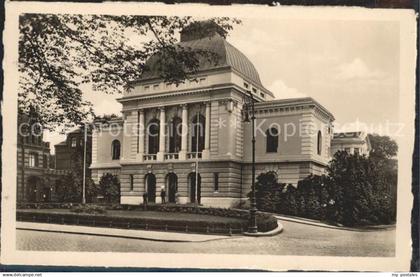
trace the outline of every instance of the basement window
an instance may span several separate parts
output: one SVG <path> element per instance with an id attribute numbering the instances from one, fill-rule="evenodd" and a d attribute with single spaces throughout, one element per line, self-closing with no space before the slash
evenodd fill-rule
<path id="1" fill-rule="evenodd" d="M 130 191 L 133 191 L 134 189 L 134 175 L 132 174 L 130 174 Z"/>
<path id="2" fill-rule="evenodd" d="M 219 190 L 219 173 L 214 173 L 214 192 L 218 192 Z"/>

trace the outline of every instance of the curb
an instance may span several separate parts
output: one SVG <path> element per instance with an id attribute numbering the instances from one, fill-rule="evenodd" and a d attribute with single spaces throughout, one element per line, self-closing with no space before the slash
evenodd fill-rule
<path id="1" fill-rule="evenodd" d="M 272 230 L 267 232 L 263 232 L 253 233 L 243 232 L 244 237 L 245 236 L 254 237 L 269 237 L 274 236 L 280 234 L 283 230 L 283 226 L 280 221 L 281 220 L 277 220 L 277 224 L 278 224 L 277 228 L 276 228 Z"/>
<path id="2" fill-rule="evenodd" d="M 17 230 L 26 230 L 46 232 L 59 233 L 73 234 L 86 235 L 99 236 L 123 238 L 145 240 L 161 242 L 173 242 L 184 243 L 193 242 L 197 243 L 213 241 L 234 238 L 230 236 L 206 235 L 187 233 L 166 232 L 154 231 L 130 230 L 113 228 L 111 232 L 108 228 L 67 225 L 63 225 L 42 223 L 36 223 L 36 226 L 26 225 L 16 227 Z M 170 238 L 171 234 L 181 237 L 189 237 L 194 236 L 201 237 L 203 238 L 195 240 L 184 238 Z M 169 238 L 167 238 L 154 238 L 152 232 L 156 232 Z M 78 230 L 65 230 L 74 227 L 83 227 Z M 25 222 L 17 222 L 17 226 L 20 223 L 27 223 Z"/>
<path id="3" fill-rule="evenodd" d="M 288 221 L 298 223 L 309 225 L 326 228 L 333 229 L 348 231 L 360 232 L 364 232 L 383 231 L 390 230 L 395 228 L 395 225 L 374 226 L 361 228 L 355 228 L 340 226 L 331 225 L 324 223 L 299 218 L 294 218 L 276 215 L 273 216 L 277 218 L 284 221 Z"/>

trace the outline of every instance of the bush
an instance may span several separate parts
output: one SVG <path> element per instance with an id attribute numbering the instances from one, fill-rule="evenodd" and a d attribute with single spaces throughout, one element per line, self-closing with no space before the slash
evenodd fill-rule
<path id="1" fill-rule="evenodd" d="M 97 214 L 105 214 L 106 212 L 106 210 L 104 206 L 94 205 L 90 204 L 86 204 L 84 205 L 78 205 L 71 207 L 70 211 L 76 213 Z"/>
<path id="2" fill-rule="evenodd" d="M 338 151 L 328 166 L 328 176 L 317 176 L 311 175 L 298 182 L 297 188 L 292 186 L 278 183 L 275 174 L 269 172 L 258 176 L 256 185 L 257 207 L 260 210 L 326 221 L 347 226 L 358 226 L 380 224 L 389 224 L 395 222 L 396 210 L 396 195 L 397 179 L 396 164 L 390 160 L 381 160 L 376 157 L 370 158 L 356 154 L 351 155 L 344 151 Z"/>
<path id="3" fill-rule="evenodd" d="M 120 199 L 120 182 L 117 176 L 109 173 L 105 173 L 101 178 L 99 182 L 98 191 L 99 195 L 100 194 L 104 197 L 105 201 L 109 203 L 119 203 Z"/>
<path id="4" fill-rule="evenodd" d="M 182 231 L 205 233 L 240 233 L 247 230 L 247 221 L 249 214 L 245 211 L 236 210 L 229 212 L 222 209 L 200 208 L 196 212 L 203 214 L 232 214 L 245 220 L 241 221 L 233 221 L 229 223 L 218 221 L 208 222 L 208 221 L 192 219 L 178 219 L 177 217 L 160 219 L 135 217 L 114 216 L 94 213 L 90 214 L 84 213 L 78 213 L 58 212 L 50 213 L 47 211 L 17 211 L 17 219 L 21 221 L 29 221 L 55 223 L 68 224 L 76 224 L 97 226 L 138 229 L 148 229 Z M 257 220 L 258 228 L 260 232 L 266 232 L 272 230 L 277 227 L 277 220 L 271 215 L 263 213 L 257 213 Z M 194 211 L 191 209 L 182 209 L 188 211 Z"/>
<path id="5" fill-rule="evenodd" d="M 147 210 L 149 211 L 199 214 L 222 217 L 226 217 L 242 219 L 244 223 L 240 224 L 237 221 L 231 228 L 239 230 L 241 229 L 245 231 L 248 228 L 249 210 L 216 208 L 184 205 L 176 204 L 169 205 L 147 204 Z M 84 205 L 77 204 L 72 206 L 71 211 L 76 215 L 83 215 L 82 220 L 85 219 L 86 214 L 93 215 L 101 214 L 101 211 L 112 210 L 143 210 L 146 208 L 142 205 L 136 206 L 115 204 L 99 205 L 92 205 L 90 204 Z M 277 219 L 268 213 L 261 212 L 257 212 L 256 217 L 258 229 L 259 232 L 266 232 L 277 228 Z M 46 211 L 35 212 L 22 210 L 17 212 L 19 214 L 28 216 L 34 214 L 36 215 L 43 214 L 45 218 L 49 213 Z M 220 225 L 214 225 L 218 228 L 229 228 L 228 225 L 218 224 Z M 60 203 L 50 205 L 50 208 L 60 208 Z M 25 205 L 25 208 L 34 208 L 34 205 Z M 129 223 L 132 221 L 124 217 L 125 223 Z M 207 226 L 212 226 L 215 224 L 207 222 Z M 162 221 L 162 224 L 168 224 L 167 221 Z M 68 217 L 72 220 L 77 220 L 73 217 Z M 44 210 L 44 206 L 40 208 Z"/>

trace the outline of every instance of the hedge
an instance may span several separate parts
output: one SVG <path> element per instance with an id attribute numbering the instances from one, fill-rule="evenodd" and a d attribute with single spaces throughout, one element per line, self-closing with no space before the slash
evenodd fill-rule
<path id="1" fill-rule="evenodd" d="M 247 230 L 249 215 L 249 211 L 236 209 L 230 209 L 203 207 L 180 205 L 147 205 L 147 211 L 153 211 L 175 213 L 187 213 L 244 219 L 242 223 L 238 222 L 226 223 L 191 220 L 180 220 L 175 217 L 172 219 L 157 219 L 125 217 L 119 217 L 102 214 L 88 214 L 83 212 L 88 209 L 71 208 L 74 213 L 51 213 L 47 211 L 32 211 L 18 210 L 17 215 L 17 219 L 23 221 L 29 221 L 53 223 L 61 223 L 64 218 L 64 223 L 73 224 L 115 227 L 120 227 L 134 229 L 152 229 L 163 230 L 184 231 L 202 233 L 240 233 Z M 261 212 L 257 212 L 256 217 L 259 232 L 266 232 L 277 228 L 277 219 L 270 214 Z M 109 205 L 107 209 L 144 210 L 144 206 Z M 60 204 L 47 206 L 50 208 L 60 208 Z M 32 208 L 32 205 L 25 205 L 25 207 Z"/>

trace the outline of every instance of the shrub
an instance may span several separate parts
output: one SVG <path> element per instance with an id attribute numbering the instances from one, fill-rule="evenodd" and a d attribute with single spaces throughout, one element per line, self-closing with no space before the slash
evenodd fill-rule
<path id="1" fill-rule="evenodd" d="M 209 215 L 213 216 L 243 219 L 243 223 L 236 222 L 230 226 L 238 232 L 241 228 L 244 232 L 248 226 L 249 214 L 249 210 L 233 209 L 217 208 L 194 206 L 175 204 L 168 205 L 148 204 L 146 209 L 149 211 L 167 212 L 176 213 L 187 213 Z M 115 204 L 109 205 L 94 205 L 90 204 L 84 205 L 80 205 L 76 204 L 71 210 L 76 215 L 80 215 L 82 221 L 85 220 L 87 215 L 99 215 L 107 209 L 120 210 L 141 210 L 145 209 L 143 205 L 136 206 Z M 277 228 L 277 219 L 268 213 L 261 212 L 257 212 L 256 216 L 258 229 L 261 232 L 266 232 Z M 225 230 L 225 231 L 229 229 L 229 224 L 225 224 L 210 222 L 206 222 L 205 225 L 203 220 L 197 228 L 196 232 L 203 232 L 204 228 L 208 226 Z M 46 220 L 47 215 L 53 215 L 47 211 L 43 211 L 35 212 L 22 210 L 17 213 L 24 216 L 40 215 Z M 169 225 L 172 224 L 168 220 L 156 221 L 153 224 Z M 68 217 L 71 222 L 76 222 L 76 217 L 68 216 L 68 213 L 63 212 L 66 218 Z M 123 222 L 131 224 L 131 219 L 124 218 Z M 113 217 L 109 216 L 106 220 L 110 221 Z M 178 226 L 185 226 L 185 222 Z M 120 222 L 118 218 L 115 222 Z M 57 204 L 55 208 L 59 208 Z M 150 222 L 148 218 L 146 222 Z M 194 225 L 197 223 L 194 220 Z M 32 208 L 28 206 L 25 207 Z"/>
<path id="2" fill-rule="evenodd" d="M 106 210 L 104 206 L 94 205 L 90 204 L 86 204 L 84 205 L 78 205 L 74 206 L 69 210 L 72 212 L 77 213 L 96 214 L 105 214 L 106 212 Z"/>
<path id="3" fill-rule="evenodd" d="M 295 215 L 308 218 L 328 221 L 347 226 L 357 226 L 377 224 L 389 224 L 395 222 L 396 206 L 397 175 L 395 162 L 374 156 L 370 158 L 356 154 L 351 155 L 344 151 L 338 151 L 328 166 L 328 176 L 317 176 L 311 175 L 298 182 L 297 189 L 289 185 L 285 190 L 285 185 L 278 183 L 275 174 L 269 173 L 261 174 L 257 179 L 256 189 L 257 201 L 257 208 L 264 211 L 275 212 L 288 215 Z"/>
<path id="4" fill-rule="evenodd" d="M 21 221 L 30 221 L 54 223 L 69 224 L 76 224 L 98 226 L 123 228 L 142 229 L 148 229 L 182 231 L 204 233 L 239 233 L 246 230 L 248 225 L 247 220 L 249 214 L 245 211 L 231 211 L 236 215 L 245 220 L 242 221 L 232 221 L 228 223 L 224 221 L 214 221 L 191 219 L 178 219 L 177 217 L 160 219 L 135 217 L 114 216 L 94 213 L 90 214 L 86 213 L 74 213 L 58 212 L 50 213 L 46 211 L 17 211 L 17 219 Z M 277 220 L 269 214 L 261 213 L 257 213 L 257 222 L 260 233 L 272 230 L 277 227 Z M 207 212 L 212 213 L 210 209 L 198 209 L 202 212 Z M 223 213 L 222 209 L 217 209 L 217 213 Z"/>
<path id="5" fill-rule="evenodd" d="M 120 200 L 120 182 L 117 176 L 109 173 L 105 173 L 101 178 L 99 182 L 98 191 L 105 199 L 106 202 L 111 203 L 118 203 Z"/>

